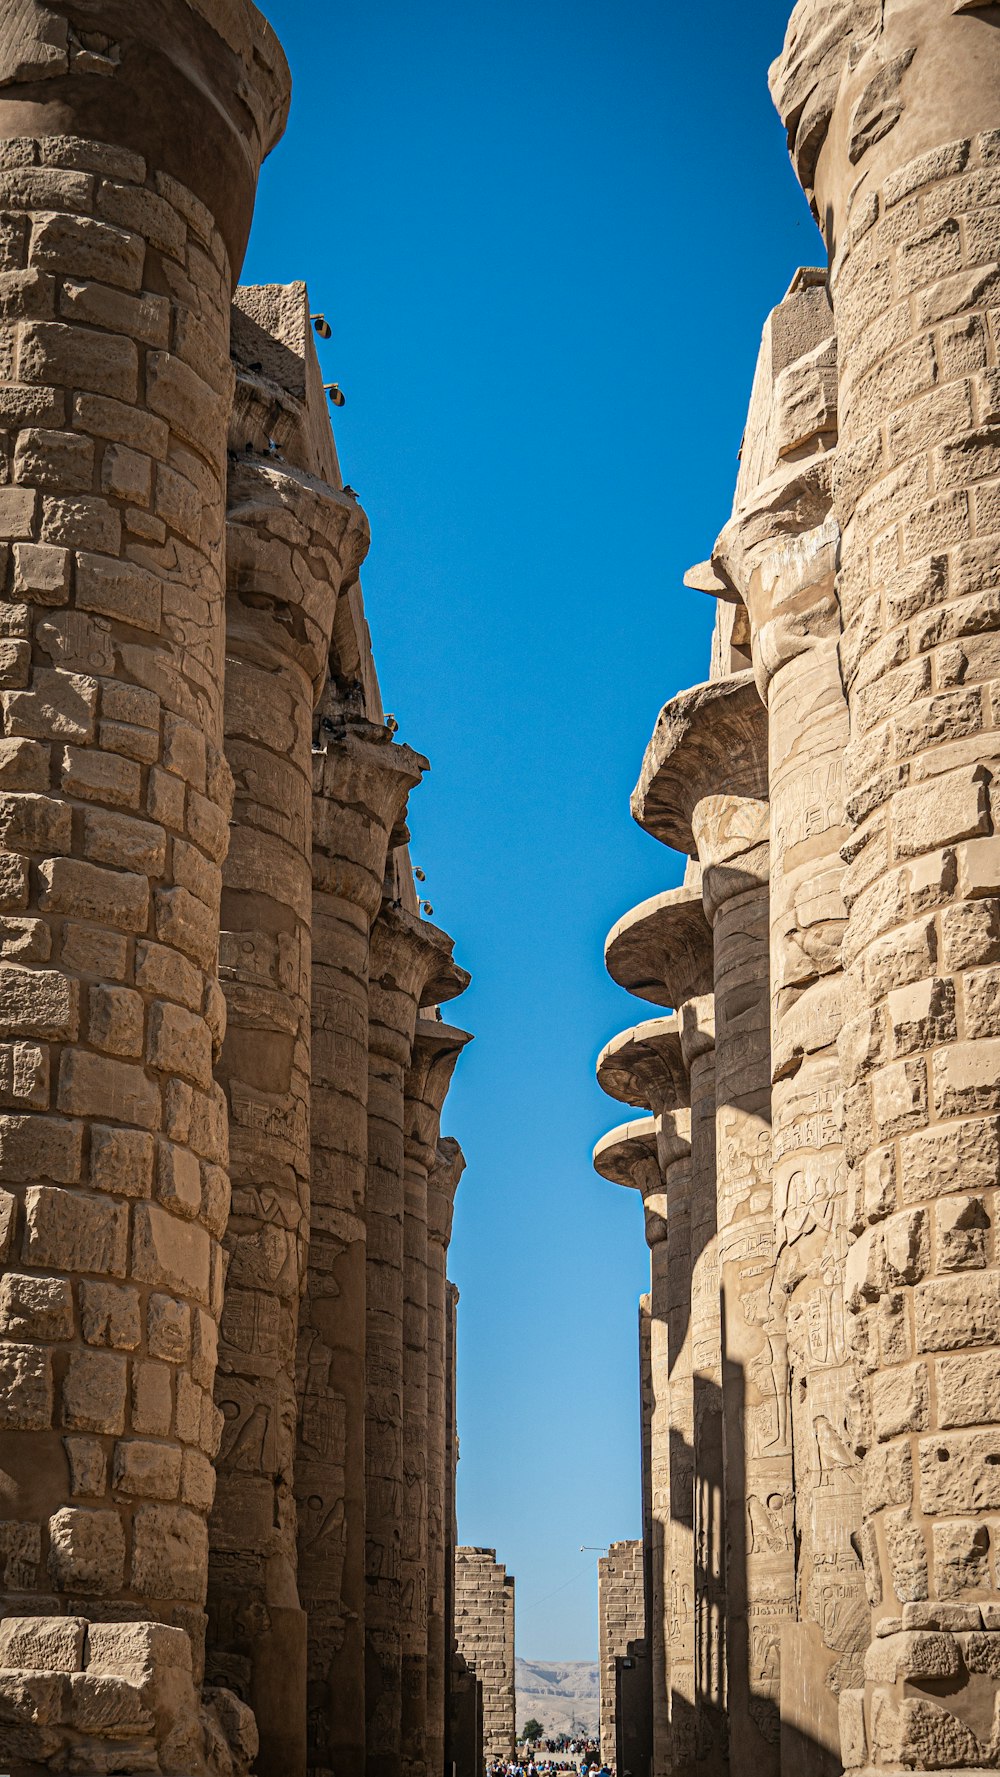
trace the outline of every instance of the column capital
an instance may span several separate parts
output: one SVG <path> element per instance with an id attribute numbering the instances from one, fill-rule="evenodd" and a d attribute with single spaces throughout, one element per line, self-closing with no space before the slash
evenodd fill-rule
<path id="1" fill-rule="evenodd" d="M 621 1125 L 611 1131 L 596 1144 L 593 1154 L 593 1165 L 599 1176 L 614 1184 L 638 1191 L 643 1198 L 647 1244 L 652 1248 L 667 1238 L 667 1196 L 664 1181 L 665 1166 L 689 1158 L 690 1142 L 674 1129 L 672 1116 L 664 1118 L 645 1118 Z"/>
<path id="2" fill-rule="evenodd" d="M 170 0 L 156 6 L 135 5 L 132 0 L 60 0 L 58 10 L 40 0 L 21 0 L 15 23 L 0 46 L 0 138 L 72 136 L 114 145 L 149 160 L 151 168 L 180 182 L 207 207 L 225 240 L 234 281 L 246 249 L 259 166 L 283 133 L 290 103 L 291 77 L 276 35 L 251 0 Z M 95 56 L 103 77 L 94 78 Z"/>
<path id="3" fill-rule="evenodd" d="M 417 1016 L 410 1062 L 404 1085 L 404 1135 L 428 1168 L 434 1163 L 441 1114 L 459 1057 L 464 1049 L 473 1039 L 470 1033 L 436 1019 Z"/>
<path id="4" fill-rule="evenodd" d="M 453 960 L 454 941 L 439 928 L 391 903 L 384 903 L 372 927 L 369 969 L 371 1047 L 374 1053 L 385 1053 L 405 1067 L 409 1065 L 417 1012 L 420 1007 L 445 1003 L 463 993 L 472 977 Z"/>
<path id="5" fill-rule="evenodd" d="M 435 1158 L 428 1175 L 428 1239 L 447 1248 L 451 1238 L 455 1200 L 458 1187 L 466 1167 L 465 1156 L 459 1142 L 450 1136 L 438 1140 Z"/>
<path id="6" fill-rule="evenodd" d="M 633 817 L 642 828 L 662 843 L 690 856 L 700 856 L 703 867 L 716 861 L 703 855 L 694 829 L 696 812 L 705 800 L 767 803 L 767 716 L 750 671 L 686 689 L 664 706 L 651 737 L 631 804 Z"/>
<path id="7" fill-rule="evenodd" d="M 676 1015 L 648 1021 L 619 1034 L 602 1050 L 597 1063 L 597 1080 L 603 1091 L 623 1104 L 643 1107 L 655 1115 L 682 1109 L 689 1104 L 689 1082 L 682 1056 L 679 1021 Z"/>
<path id="8" fill-rule="evenodd" d="M 635 907 L 613 927 L 605 943 L 605 963 L 612 980 L 636 997 L 663 1006 L 682 1007 L 688 1000 L 712 992 L 713 980 L 712 934 L 704 913 L 700 867 L 690 866 L 684 886 L 654 896 Z"/>
<path id="9" fill-rule="evenodd" d="M 381 903 L 384 872 L 391 835 L 404 815 L 409 794 L 420 782 L 429 761 L 409 747 L 394 741 L 387 727 L 359 717 L 322 716 L 312 756 L 313 780 L 313 887 L 353 902 L 373 919 Z"/>
<path id="10" fill-rule="evenodd" d="M 315 702 L 326 680 L 337 600 L 341 585 L 355 578 L 371 541 L 368 522 L 357 501 L 301 469 L 271 459 L 245 455 L 230 463 L 227 516 L 227 634 L 238 633 L 244 653 L 266 665 L 276 655 L 295 659 L 312 682 Z"/>

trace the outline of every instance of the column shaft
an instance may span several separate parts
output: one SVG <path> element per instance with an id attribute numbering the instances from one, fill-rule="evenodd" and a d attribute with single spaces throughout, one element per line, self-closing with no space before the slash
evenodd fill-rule
<path id="1" fill-rule="evenodd" d="M 654 1400 L 652 1439 L 655 1532 L 662 1541 L 665 1660 L 669 1693 L 671 1772 L 678 1774 L 692 1771 L 696 1752 L 695 1709 L 694 1483 L 693 1447 L 694 1405 L 690 1303 L 691 1279 L 691 1168 L 686 1142 L 683 1158 L 672 1159 L 663 1168 L 668 1236 L 651 1247 L 651 1282 Z M 683 1121 L 685 1137 L 689 1132 L 688 1112 L 677 1112 L 670 1121 Z"/>
<path id="2" fill-rule="evenodd" d="M 714 917 L 718 1203 L 718 1246 L 722 1302 L 723 1401 L 727 1530 L 728 1696 L 733 1767 L 765 1773 L 778 1769 L 781 1626 L 794 1616 L 793 1491 L 783 1307 L 775 1296 L 775 1241 L 771 1183 L 768 901 L 766 881 L 721 902 Z"/>
<path id="3" fill-rule="evenodd" d="M 308 1703 L 309 1769 L 316 1774 L 363 1768 L 365 1753 L 365 1452 L 366 1245 L 369 949 L 371 924 L 378 909 L 390 836 L 426 761 L 392 741 L 387 730 L 358 719 L 345 720 L 334 712 L 323 720 L 313 762 L 312 1170 L 310 1252 L 298 1342 L 299 1417 L 296 1464 L 300 1590 L 308 1618 Z"/>
<path id="4" fill-rule="evenodd" d="M 215 1397 L 224 1422 L 210 1535 L 209 1598 L 212 1677 L 235 1686 L 253 1704 L 261 1738 L 258 1765 L 263 1777 L 306 1771 L 306 1619 L 298 1597 L 294 1473 L 297 1408 L 295 1348 L 308 1249 L 311 935 L 311 735 L 314 700 L 325 673 L 340 581 L 356 569 L 368 535 L 356 503 L 291 467 L 244 455 L 230 473 L 227 551 L 226 749 L 236 791 L 223 886 L 220 971 L 226 999 L 227 1029 L 218 1068 L 229 1110 L 233 1196 L 226 1242 L 228 1262 Z"/>
<path id="5" fill-rule="evenodd" d="M 967 1768 L 997 1760 L 996 1551 L 989 1514 L 999 1503 L 1000 1433 L 994 1377 L 999 1362 L 995 1249 L 996 1113 L 1000 1108 L 993 924 L 999 882 L 993 781 L 999 756 L 995 713 L 997 617 L 993 602 L 998 526 L 994 429 L 995 249 L 986 220 L 1000 200 L 995 144 L 1000 115 L 1000 46 L 990 10 L 889 0 L 850 19 L 811 3 L 798 6 L 773 86 L 789 125 L 794 160 L 827 234 L 839 357 L 840 438 L 834 500 L 842 534 L 838 588 L 845 629 L 841 652 L 852 726 L 845 771 L 849 839 L 844 950 L 849 1018 L 840 1040 L 847 1160 L 858 1171 L 857 1240 L 847 1257 L 847 1297 L 858 1376 L 852 1435 L 864 1455 L 862 1547 L 873 1619 L 864 1694 L 844 1699 L 844 1757 L 890 1769 Z M 935 1631 L 947 1686 L 927 1689 L 927 1631 Z M 874 1634 L 883 1618 L 901 1618 L 902 1633 Z"/>
<path id="6" fill-rule="evenodd" d="M 450 1577 L 448 1569 L 454 1478 L 448 1475 L 448 1398 L 450 1361 L 448 1349 L 447 1262 L 455 1194 L 465 1163 L 458 1144 L 450 1140 L 438 1142 L 428 1178 L 427 1476 L 428 1528 L 427 1580 L 427 1767 L 432 1777 L 444 1770 L 447 1729 L 446 1720 L 447 1669 L 450 1662 L 454 1622 L 449 1619 Z"/>
<path id="7" fill-rule="evenodd" d="M 225 44 L 213 8 L 167 5 L 129 22 L 129 54 L 122 57 L 118 10 L 94 4 L 87 25 L 108 37 L 110 78 L 96 81 L 77 60 L 66 19 L 52 14 L 41 66 L 32 32 L 7 34 L 0 121 L 5 153 L 5 272 L 10 284 L 0 340 L 9 483 L 1 490 L 4 621 L 0 898 L 9 937 L 0 994 L 9 1062 L 0 1136 L 5 1265 L 0 1354 L 3 1511 L 12 1558 L 5 1610 L 60 1609 L 63 1599 L 95 1599 L 103 1616 L 160 1618 L 189 1630 L 200 1677 L 210 1509 L 220 1423 L 212 1401 L 228 1195 L 225 1105 L 210 1072 L 218 1024 L 217 937 L 231 785 L 222 750 L 224 468 L 230 399 L 229 306 L 261 157 L 280 131 L 289 81 L 277 43 L 252 6 L 234 6 Z M 191 122 L 167 141 L 159 119 L 176 111 Z"/>

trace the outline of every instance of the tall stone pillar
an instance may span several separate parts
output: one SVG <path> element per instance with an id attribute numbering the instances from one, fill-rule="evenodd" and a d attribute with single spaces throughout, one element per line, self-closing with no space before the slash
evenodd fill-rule
<path id="1" fill-rule="evenodd" d="M 225 1089 L 229 1112 L 232 1206 L 225 1242 L 228 1261 L 215 1396 L 224 1424 L 209 1541 L 210 1676 L 234 1689 L 254 1707 L 261 1742 L 258 1766 L 262 1774 L 306 1772 L 306 1617 L 299 1602 L 293 1477 L 297 1414 L 295 1349 L 309 1235 L 312 822 L 311 740 L 314 703 L 324 683 L 339 587 L 355 576 L 367 545 L 367 525 L 355 501 L 286 464 L 243 455 L 232 466 L 228 488 L 225 752 L 236 783 L 229 852 L 223 870 L 220 967 L 228 1024 L 216 1075 Z M 204 872 L 183 848 L 186 886 L 204 895 Z M 173 1186 L 179 1206 L 186 1202 L 187 1177 L 178 1173 Z M 220 1182 L 219 1231 L 228 1198 Z"/>
<path id="2" fill-rule="evenodd" d="M 451 1236 L 456 1192 L 466 1165 L 461 1148 L 452 1137 L 438 1141 L 428 1175 L 427 1252 L 427 1497 L 428 1514 L 427 1603 L 427 1766 L 432 1777 L 444 1770 L 447 1729 L 447 1677 L 454 1635 L 453 1560 L 454 1473 L 449 1461 L 449 1396 L 454 1377 L 448 1337 L 447 1256 Z"/>
<path id="3" fill-rule="evenodd" d="M 804 271 L 765 325 L 732 518 L 715 547 L 721 597 L 742 596 L 747 607 L 756 682 L 768 709 L 771 891 L 772 1134 L 778 1274 L 785 1306 L 794 1456 L 798 1620 L 782 1637 L 782 1776 L 841 1772 L 838 1696 L 859 1682 L 868 1616 L 861 1567 L 851 1541 L 861 1520 L 860 1477 L 848 1430 L 850 1365 L 843 1312 L 848 1213 L 837 1039 L 843 1021 L 841 951 L 844 922 L 841 848 L 846 836 L 842 770 L 849 722 L 838 656 L 840 617 L 835 588 L 838 529 L 829 509 L 836 432 L 836 345 L 823 273 Z"/>
<path id="4" fill-rule="evenodd" d="M 390 841 L 427 761 L 393 740 L 388 729 L 339 710 L 331 686 L 323 697 L 313 764 L 311 1229 L 306 1287 L 301 1307 L 298 1346 L 299 1418 L 295 1472 L 301 1600 L 308 1614 L 309 1769 L 317 1774 L 365 1767 L 365 1590 L 366 1244 L 368 1053 L 368 982 L 370 930 L 379 908 Z"/>
<path id="5" fill-rule="evenodd" d="M 411 1058 L 418 1007 L 442 1003 L 464 990 L 469 977 L 451 961 L 452 942 L 445 934 L 399 906 L 385 902 L 372 929 L 369 990 L 369 1029 L 366 1310 L 366 1699 L 368 1777 L 400 1777 L 402 1767 L 402 1536 L 404 1509 L 403 1425 L 404 1421 L 404 1080 Z"/>
<path id="6" fill-rule="evenodd" d="M 862 1546 L 873 1620 L 864 1689 L 841 1700 L 844 1762 L 921 1770 L 993 1765 L 1000 1754 L 997 1552 L 989 1513 L 1000 1508 L 997 1273 L 992 1243 L 1000 1082 L 994 935 L 1000 877 L 992 785 L 998 755 L 991 698 L 997 674 L 995 360 L 1000 44 L 994 8 L 942 0 L 827 5 L 799 4 L 771 84 L 789 130 L 794 163 L 826 235 L 838 346 L 840 431 L 833 501 L 842 536 L 838 580 L 851 737 L 844 768 L 849 837 L 844 952 L 848 1019 L 841 1042 L 847 1160 L 858 1175 L 857 1241 L 847 1257 L 847 1299 L 858 1366 L 856 1445 L 864 1453 Z"/>
<path id="7" fill-rule="evenodd" d="M 402 1741 L 404 1773 L 417 1777 L 443 1769 L 443 1707 L 431 1718 L 429 1689 L 429 1636 L 431 1451 L 430 1269 L 434 1265 L 437 1297 L 437 1259 L 430 1254 L 429 1173 L 436 1165 L 441 1113 L 458 1059 L 471 1036 L 432 1017 L 417 1017 L 410 1064 L 405 1080 L 404 1139 L 403 1508 L 401 1567 L 402 1640 Z M 437 1765 L 431 1761 L 431 1737 L 442 1753 Z M 440 1346 L 440 1386 L 443 1394 L 443 1350 Z M 439 1415 L 443 1467 L 443 1410 Z M 443 1298 L 434 1305 L 443 1313 Z"/>
<path id="8" fill-rule="evenodd" d="M 696 1755 L 696 1723 L 694 1560 L 694 1398 L 690 1314 L 691 1288 L 691 1182 L 688 1084 L 676 1018 L 660 1018 L 625 1033 L 607 1046 L 598 1061 L 598 1082 L 609 1095 L 626 1104 L 646 1106 L 656 1117 L 657 1171 L 641 1162 L 630 1181 L 643 1191 L 651 1256 L 651 1364 L 653 1391 L 651 1438 L 654 1592 L 659 1588 L 663 1622 L 665 1694 L 669 1701 L 669 1726 L 663 1723 L 655 1621 L 653 1627 L 654 1760 L 678 1773 L 691 1767 Z M 599 1171 L 608 1176 L 603 1143 L 594 1158 Z"/>
<path id="9" fill-rule="evenodd" d="M 636 907 L 611 931 L 605 949 L 606 966 L 614 981 L 643 1000 L 676 1007 L 683 1061 L 688 1074 L 691 1121 L 690 1301 L 693 1389 L 695 1689 L 697 1761 L 702 1768 L 725 1766 L 728 1742 L 725 1677 L 725 1570 L 720 1308 L 717 1243 L 714 1022 L 712 936 L 704 913 L 699 866 L 689 861 L 683 888 L 658 895 Z"/>
<path id="10" fill-rule="evenodd" d="M 652 1461 L 655 1562 L 657 1536 L 662 1538 L 665 1661 L 669 1702 L 669 1741 L 671 1768 L 676 1775 L 692 1768 L 696 1755 L 695 1603 L 694 1590 L 694 1389 L 691 1317 L 691 1189 L 689 1088 L 676 1017 L 654 1019 L 621 1035 L 608 1045 L 598 1060 L 598 1079 L 604 1091 L 621 1103 L 644 1106 L 656 1116 L 659 1178 L 649 1173 L 645 1195 L 647 1236 L 651 1249 L 651 1350 L 653 1381 Z M 657 1757 L 661 1737 L 653 1734 Z M 656 1186 L 652 1202 L 647 1185 Z"/>
<path id="11" fill-rule="evenodd" d="M 771 1175 L 770 1106 L 767 719 L 750 672 L 685 691 L 661 712 L 633 799 L 633 815 L 655 837 L 701 860 L 705 909 L 713 925 L 716 1047 L 718 1246 L 722 1302 L 722 1371 L 727 1530 L 728 1704 L 733 1767 L 777 1772 L 779 1743 L 780 1645 L 783 1625 L 795 1616 L 791 1453 L 783 1305 L 778 1292 Z"/>
<path id="12" fill-rule="evenodd" d="M 599 1673 L 600 1687 L 600 1746 L 602 1762 L 610 1768 L 616 1768 L 623 1725 L 618 1715 L 619 1689 L 619 1662 L 629 1658 L 630 1645 L 642 1640 L 645 1632 L 642 1543 L 637 1541 L 612 1543 L 598 1564 Z"/>
<path id="13" fill-rule="evenodd" d="M 445 1576 L 446 1714 L 446 1770 L 450 1761 L 460 1762 L 459 1744 L 466 1691 L 464 1665 L 457 1652 L 456 1619 L 457 1534 L 457 1469 L 459 1457 L 457 1426 L 457 1333 L 459 1290 L 448 1280 L 445 1290 L 445 1548 L 444 1571 Z M 439 1144 L 436 1178 L 440 1178 L 441 1170 L 457 1166 L 460 1155 L 458 1144 L 447 1138 Z M 481 1757 L 482 1723 L 480 1706 L 476 1741 Z"/>
<path id="14" fill-rule="evenodd" d="M 0 1377 L 6 1612 L 59 1610 L 93 1600 L 104 1617 L 160 1619 L 189 1631 L 200 1677 L 214 1457 L 221 1427 L 212 1399 L 228 1188 L 225 1102 L 210 1073 L 218 1020 L 219 872 L 227 847 L 231 778 L 223 756 L 223 539 L 231 293 L 245 244 L 259 164 L 282 130 L 290 79 L 275 37 L 253 5 L 165 2 L 152 9 L 70 0 L 57 11 L 29 0 L 4 22 L 0 75 L 5 301 L 0 366 L 9 473 L 0 494 L 0 563 L 4 575 L 0 880 L 6 955 L 0 973 L 4 1050 L 0 1159 L 3 1278 Z"/>

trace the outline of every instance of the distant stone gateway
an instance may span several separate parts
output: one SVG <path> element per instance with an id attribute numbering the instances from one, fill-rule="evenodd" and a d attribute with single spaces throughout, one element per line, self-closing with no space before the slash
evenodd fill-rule
<path id="1" fill-rule="evenodd" d="M 830 253 L 827 267 L 800 271 L 764 328 L 731 519 L 686 585 L 719 601 L 708 680 L 666 703 L 644 758 L 631 812 L 650 834 L 689 859 L 683 885 L 629 912 L 608 936 L 607 968 L 655 1014 L 606 1046 L 599 1081 L 634 1116 L 597 1145 L 597 1171 L 644 1197 L 652 1289 L 641 1305 L 644 1609 L 639 1628 L 624 1604 L 628 1545 L 615 1545 L 602 1584 L 602 1626 L 616 1624 L 602 1659 L 602 1729 L 621 1769 L 766 1777 L 854 1771 L 969 1771 L 1000 1766 L 1000 1480 L 1000 1323 L 996 1226 L 1000 1177 L 1000 811 L 996 798 L 1000 673 L 1000 11 L 976 0 L 800 0 L 770 80 L 797 172 Z M 650 1748 L 644 1766 L 624 1751 L 618 1679 L 633 1669 Z"/>

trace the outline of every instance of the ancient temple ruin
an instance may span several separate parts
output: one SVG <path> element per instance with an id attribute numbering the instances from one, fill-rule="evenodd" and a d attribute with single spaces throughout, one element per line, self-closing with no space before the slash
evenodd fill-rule
<path id="1" fill-rule="evenodd" d="M 598 1078 L 631 1115 L 596 1148 L 598 1172 L 643 1196 L 652 1285 L 640 1308 L 644 1530 L 654 1776 L 731 1768 L 736 1775 L 970 1770 L 1000 1767 L 1000 1322 L 996 1236 L 1000 1094 L 1000 815 L 995 794 L 1000 620 L 1000 44 L 996 8 L 975 0 L 800 0 L 770 79 L 799 178 L 828 248 L 828 265 L 800 271 L 764 328 L 731 517 L 686 586 L 719 602 L 707 681 L 672 696 L 656 722 L 631 803 L 641 827 L 688 860 L 683 883 L 628 912 L 607 938 L 607 968 L 652 1014 L 604 1048 Z"/>
<path id="2" fill-rule="evenodd" d="M 359 583 L 369 524 L 340 473 L 304 285 L 237 289 L 260 163 L 284 130 L 290 77 L 277 39 L 249 0 L 173 0 L 129 8 L 110 0 L 14 0 L 0 18 L 0 573 L 0 909 L 0 1485 L 0 1764 L 4 1769 L 310 1777 L 443 1772 L 454 1602 L 454 1306 L 445 1271 L 462 1150 L 439 1133 L 442 1105 L 467 1036 L 441 1013 L 469 982 L 446 934 L 421 915 L 407 848 L 406 805 L 428 765 L 384 716 Z"/>

